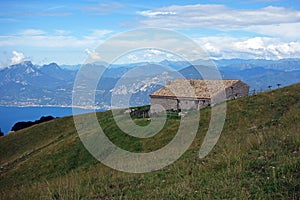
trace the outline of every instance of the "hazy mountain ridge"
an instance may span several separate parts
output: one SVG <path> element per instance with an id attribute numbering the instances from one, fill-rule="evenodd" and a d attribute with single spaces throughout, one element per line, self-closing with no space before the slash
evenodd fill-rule
<path id="1" fill-rule="evenodd" d="M 1 105 L 65 105 L 70 104 L 69 98 L 67 97 L 71 95 L 71 93 L 74 79 L 76 74 L 75 72 L 62 69 L 54 63 L 40 67 L 34 65 L 29 61 L 14 65 L 13 65 L 0 71 L 0 80 L 1 78 L 0 87 L 1 91 L 3 91 L 0 96 L 0 101 Z"/>
<path id="2" fill-rule="evenodd" d="M 255 67 L 262 67 L 268 69 L 275 69 L 283 71 L 288 71 L 299 70 L 300 68 L 300 59 L 298 58 L 291 58 L 289 59 L 272 60 L 258 59 L 246 59 L 248 60 L 240 59 L 228 59 L 214 60 L 213 62 L 219 67 L 232 67 L 240 69 L 247 69 Z"/>
<path id="3" fill-rule="evenodd" d="M 122 93 L 133 94 L 132 106 L 149 104 L 149 94 L 163 86 L 166 80 L 172 80 L 181 76 L 188 78 L 200 78 L 202 77 L 194 67 L 190 66 L 188 62 L 174 62 L 165 60 L 158 63 L 134 63 L 127 65 L 113 65 L 109 68 L 105 67 L 106 63 L 99 63 L 84 65 L 89 71 L 81 78 L 87 83 L 102 75 L 97 88 L 95 105 L 102 109 L 109 109 L 111 100 L 112 92 L 117 91 L 122 87 Z M 75 78 L 78 71 L 64 66 L 64 69 L 55 63 L 53 63 L 41 66 L 33 65 L 30 61 L 26 61 L 0 70 L 0 88 L 2 92 L 0 95 L 0 105 L 13 105 L 17 106 L 36 105 L 61 106 L 71 106 L 72 102 L 72 94 Z M 251 60 L 234 59 L 230 60 L 218 60 L 214 61 L 219 69 L 223 79 L 240 79 L 250 85 L 251 90 L 262 91 L 269 89 L 269 86 L 276 88 L 278 84 L 285 86 L 300 82 L 300 59 L 287 59 L 275 61 L 265 60 Z M 206 70 L 211 69 L 202 65 L 201 69 Z M 122 79 L 123 87 L 121 84 L 114 86 Z M 214 78 L 213 74 L 212 77 L 205 78 Z M 139 84 L 135 84 L 138 80 Z"/>

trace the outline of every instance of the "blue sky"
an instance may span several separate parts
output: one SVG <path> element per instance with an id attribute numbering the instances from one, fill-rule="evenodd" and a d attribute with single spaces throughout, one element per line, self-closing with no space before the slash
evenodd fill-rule
<path id="1" fill-rule="evenodd" d="M 47 1 L 28 0 L 24 1 L 18 0 L 2 0 L 0 8 L 0 68 L 25 60 L 31 60 L 37 64 L 56 62 L 60 64 L 75 64 L 82 63 L 87 56 L 94 53 L 94 49 L 102 42 L 116 34 L 138 28 L 154 27 L 170 29 L 186 35 L 195 41 L 214 59 L 231 58 L 254 58 L 277 59 L 293 57 L 300 58 L 300 2 L 289 0 L 242 0 L 238 1 L 216 0 L 160 1 L 133 1 L 129 0 L 115 1 L 102 1 L 86 0 L 76 1 L 57 0 Z"/>

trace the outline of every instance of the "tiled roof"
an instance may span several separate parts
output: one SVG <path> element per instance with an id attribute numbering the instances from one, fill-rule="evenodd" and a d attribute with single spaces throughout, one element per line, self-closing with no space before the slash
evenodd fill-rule
<path id="1" fill-rule="evenodd" d="M 181 97 L 190 98 L 207 99 L 217 94 L 226 88 L 228 88 L 241 80 L 212 80 L 190 79 L 177 79 L 174 81 L 162 88 L 150 95 L 152 97 L 158 96 L 171 97 Z"/>

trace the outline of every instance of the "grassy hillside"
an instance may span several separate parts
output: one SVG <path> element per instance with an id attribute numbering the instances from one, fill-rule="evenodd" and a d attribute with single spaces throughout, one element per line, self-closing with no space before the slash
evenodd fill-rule
<path id="1" fill-rule="evenodd" d="M 299 84 L 257 95 L 229 101 L 225 125 L 221 137 L 212 152 L 203 159 L 198 159 L 198 152 L 207 129 L 210 118 L 210 108 L 202 109 L 200 125 L 196 138 L 187 152 L 173 164 L 155 172 L 142 174 L 132 174 L 116 171 L 105 166 L 93 158 L 82 145 L 74 126 L 72 117 L 61 118 L 25 129 L 1 138 L 0 139 L 0 199 L 144 199 L 274 199 L 300 199 L 300 84 Z M 108 137 L 117 145 L 127 150 L 135 152 L 148 152 L 159 148 L 165 145 L 172 139 L 178 128 L 180 120 L 175 118 L 168 119 L 164 129 L 152 138 L 144 139 L 133 138 L 121 132 L 114 122 L 110 111 L 97 114 L 101 125 Z M 136 124 L 147 125 L 147 121 L 143 119 L 135 119 Z"/>

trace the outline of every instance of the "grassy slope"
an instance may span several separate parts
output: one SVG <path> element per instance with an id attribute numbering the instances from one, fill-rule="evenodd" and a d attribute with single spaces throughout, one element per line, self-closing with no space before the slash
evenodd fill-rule
<path id="1" fill-rule="evenodd" d="M 213 151 L 204 159 L 198 159 L 198 152 L 207 129 L 210 115 L 210 108 L 201 111 L 201 121 L 197 136 L 190 148 L 181 158 L 171 165 L 159 171 L 143 174 L 131 174 L 115 171 L 103 165 L 93 158 L 82 145 L 75 130 L 71 117 L 63 118 L 35 126 L 4 137 L 0 139 L 0 199 L 26 199 L 30 198 L 75 199 L 121 199 L 149 199 L 153 198 L 184 199 L 197 199 L 201 198 L 226 199 L 232 198 L 245 199 L 272 199 L 276 198 L 285 199 L 300 199 L 300 84 L 228 102 L 228 106 L 226 121 L 221 137 Z M 162 132 L 150 139 L 141 139 L 133 138 L 124 134 L 118 129 L 113 120 L 110 112 L 98 113 L 100 124 L 113 142 L 123 148 L 128 150 L 137 152 L 141 151 L 146 152 L 160 148 L 171 140 L 178 127 L 179 119 L 169 119 Z M 137 118 L 136 123 L 144 124 L 148 122 Z"/>

